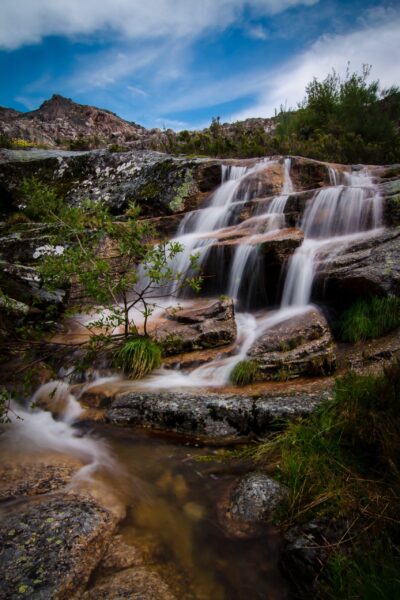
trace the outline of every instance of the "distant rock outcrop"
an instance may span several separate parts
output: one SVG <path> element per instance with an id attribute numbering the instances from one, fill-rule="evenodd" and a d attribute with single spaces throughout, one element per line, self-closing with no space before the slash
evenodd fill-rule
<path id="1" fill-rule="evenodd" d="M 12 109 L 0 107 L 0 132 L 9 138 L 23 139 L 35 145 L 44 145 L 48 147 L 62 147 L 69 146 L 75 149 L 87 149 L 91 147 L 104 147 L 108 145 L 127 145 L 134 148 L 144 148 L 165 149 L 168 141 L 167 134 L 158 129 L 147 129 L 133 122 L 126 121 L 110 111 L 87 105 L 82 105 L 60 95 L 54 94 L 50 99 L 45 101 L 37 110 L 23 113 Z"/>

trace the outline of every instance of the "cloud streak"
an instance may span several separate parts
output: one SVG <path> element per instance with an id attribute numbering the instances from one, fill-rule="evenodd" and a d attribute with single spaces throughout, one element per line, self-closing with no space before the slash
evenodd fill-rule
<path id="1" fill-rule="evenodd" d="M 52 35 L 71 36 L 91 35 L 100 31 L 121 35 L 127 39 L 142 39 L 196 37 L 208 30 L 222 30 L 238 21 L 246 9 L 253 16 L 259 17 L 275 15 L 295 6 L 312 6 L 320 0 L 145 0 L 103 0 L 99 2 L 95 0 L 0 0 L 0 49 L 15 49 L 24 45 L 39 43 L 44 37 Z"/>

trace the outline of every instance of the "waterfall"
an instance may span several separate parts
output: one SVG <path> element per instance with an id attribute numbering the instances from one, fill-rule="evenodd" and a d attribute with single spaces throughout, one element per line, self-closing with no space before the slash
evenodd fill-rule
<path id="1" fill-rule="evenodd" d="M 364 169 L 360 171 L 343 174 L 344 184 L 319 190 L 307 205 L 300 227 L 304 231 L 305 237 L 303 244 L 297 249 L 290 260 L 282 298 L 282 307 L 297 306 L 305 306 L 310 302 L 312 287 L 318 263 L 318 256 L 321 250 L 328 251 L 332 257 L 356 237 L 359 233 L 378 228 L 382 221 L 382 206 L 381 199 L 367 171 Z M 339 181 L 340 175 L 331 167 L 329 171 L 331 183 Z"/>
<path id="2" fill-rule="evenodd" d="M 237 363 L 245 358 L 253 343 L 270 328 L 308 310 L 314 280 L 322 253 L 324 261 L 330 260 L 352 242 L 381 226 L 382 218 L 382 208 L 381 199 L 366 168 L 350 172 L 341 172 L 328 166 L 330 185 L 317 191 L 308 202 L 299 226 L 304 231 L 305 239 L 289 260 L 280 309 L 259 315 L 242 312 L 243 300 L 253 293 L 252 286 L 261 278 L 260 243 L 268 240 L 268 235 L 285 226 L 285 208 L 288 197 L 294 191 L 290 173 L 291 164 L 288 158 L 283 162 L 284 178 L 281 193 L 270 201 L 268 205 L 263 201 L 252 216 L 233 228 L 228 227 L 236 217 L 232 208 L 256 197 L 257 190 L 251 189 L 248 177 L 259 169 L 267 166 L 266 162 L 258 163 L 253 168 L 223 167 L 223 182 L 211 198 L 208 207 L 187 215 L 181 225 L 176 239 L 185 243 L 185 251 L 176 268 L 183 271 L 187 268 L 190 253 L 200 251 L 203 262 L 205 256 L 221 232 L 243 237 L 236 246 L 231 265 L 226 289 L 236 303 L 236 320 L 238 331 L 236 352 L 233 356 L 218 358 L 188 373 L 163 369 L 146 380 L 143 385 L 147 388 L 167 388 L 175 386 L 220 386 L 229 381 L 229 374 Z M 224 268 L 222 263 L 218 263 L 216 270 Z"/>
<path id="3" fill-rule="evenodd" d="M 239 245 L 235 248 L 235 253 L 231 268 L 228 289 L 228 295 L 236 301 L 239 299 L 239 295 L 240 289 L 243 285 L 245 271 L 251 272 L 253 279 L 257 277 L 257 270 L 256 266 L 260 248 L 257 242 L 261 233 L 271 232 L 285 227 L 285 219 L 284 212 L 287 200 L 289 196 L 293 191 L 293 184 L 290 176 L 291 158 L 285 158 L 283 166 L 284 170 L 283 175 L 283 182 L 282 193 L 271 201 L 265 212 L 252 219 L 247 219 L 246 224 L 258 219 L 261 223 L 261 227 L 256 227 L 255 232 L 252 236 L 248 238 L 247 243 Z M 251 291 L 251 285 L 247 295 L 247 301 Z"/>

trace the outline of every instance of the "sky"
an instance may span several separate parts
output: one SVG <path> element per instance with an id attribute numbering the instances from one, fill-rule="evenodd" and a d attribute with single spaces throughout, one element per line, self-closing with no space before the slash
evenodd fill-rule
<path id="1" fill-rule="evenodd" d="M 400 84 L 400 0 L 383 1 L 369 0 L 0 0 L 0 105 L 23 111 L 34 110 L 55 92 L 81 103 L 108 109 L 126 119 L 148 127 L 183 129 L 198 129 L 206 126 L 218 115 L 224 123 L 251 117 L 270 117 L 281 105 L 294 108 L 304 97 L 306 84 L 314 77 L 322 79 L 334 69 L 344 76 L 350 61 L 350 71 L 361 71 L 363 64 L 372 65 L 371 79 L 379 79 L 383 88 Z"/>

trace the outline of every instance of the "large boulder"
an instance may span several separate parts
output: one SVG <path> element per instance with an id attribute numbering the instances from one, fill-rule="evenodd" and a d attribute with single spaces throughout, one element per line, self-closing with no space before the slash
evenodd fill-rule
<path id="1" fill-rule="evenodd" d="M 331 372 L 335 366 L 335 352 L 331 333 L 327 321 L 317 309 L 311 308 L 305 312 L 302 312 L 275 325 L 265 331 L 255 342 L 251 347 L 248 353 L 249 358 L 257 362 L 259 371 L 258 379 L 262 380 L 275 379 L 288 379 L 302 375 L 311 376 L 325 375 Z"/>

